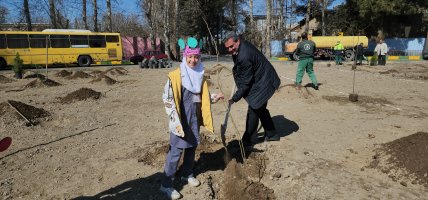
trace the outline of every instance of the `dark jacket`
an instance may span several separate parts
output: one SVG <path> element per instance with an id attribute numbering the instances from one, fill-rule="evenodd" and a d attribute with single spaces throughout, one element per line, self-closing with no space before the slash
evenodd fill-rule
<path id="1" fill-rule="evenodd" d="M 298 43 L 297 48 L 297 54 L 299 57 L 299 59 L 312 58 L 314 58 L 314 53 L 316 49 L 316 46 L 314 42 L 310 40 L 302 40 L 302 41 Z"/>
<path id="2" fill-rule="evenodd" d="M 239 101 L 241 98 L 245 98 L 251 108 L 258 109 L 270 99 L 278 88 L 280 84 L 280 80 L 273 66 L 258 49 L 248 42 L 241 39 L 240 45 L 238 51 L 238 55 L 233 55 L 233 59 L 234 63 L 233 72 L 234 79 L 237 86 L 237 90 L 231 99 L 235 102 Z"/>
<path id="3" fill-rule="evenodd" d="M 363 55 L 364 53 L 364 47 L 362 45 L 358 45 L 355 47 L 356 55 Z"/>

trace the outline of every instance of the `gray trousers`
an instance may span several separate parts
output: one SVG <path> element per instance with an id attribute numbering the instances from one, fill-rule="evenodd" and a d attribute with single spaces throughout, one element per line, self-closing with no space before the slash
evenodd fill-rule
<path id="1" fill-rule="evenodd" d="M 182 170 L 181 176 L 184 177 L 193 177 L 193 166 L 194 164 L 196 147 L 185 148 L 185 149 L 172 146 L 170 146 L 170 149 L 168 153 L 166 158 L 166 162 L 164 168 L 164 178 L 161 183 L 163 187 L 171 187 L 173 186 L 173 182 L 174 176 L 177 170 L 178 164 L 179 161 L 182 153 L 184 150 L 184 154 Z"/>

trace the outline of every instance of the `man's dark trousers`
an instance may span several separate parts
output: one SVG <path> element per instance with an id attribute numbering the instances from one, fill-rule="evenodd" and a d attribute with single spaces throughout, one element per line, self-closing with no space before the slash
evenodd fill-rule
<path id="1" fill-rule="evenodd" d="M 246 129 L 243 136 L 242 140 L 245 146 L 248 146 L 252 144 L 251 140 L 251 136 L 256 133 L 260 118 L 260 120 L 265 131 L 271 131 L 275 130 L 274 124 L 272 118 L 268 109 L 266 109 L 267 105 L 267 102 L 260 107 L 261 108 L 255 109 L 248 106 L 246 124 Z"/>

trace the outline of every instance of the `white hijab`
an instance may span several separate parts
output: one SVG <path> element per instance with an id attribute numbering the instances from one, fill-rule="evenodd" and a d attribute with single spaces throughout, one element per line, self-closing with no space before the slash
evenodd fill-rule
<path id="1" fill-rule="evenodd" d="M 204 67 L 201 61 L 198 62 L 196 66 L 192 68 L 187 65 L 186 57 L 183 57 L 183 61 L 180 65 L 181 76 L 182 82 L 182 86 L 184 87 L 191 92 L 195 94 L 199 94 L 201 91 L 204 72 Z"/>

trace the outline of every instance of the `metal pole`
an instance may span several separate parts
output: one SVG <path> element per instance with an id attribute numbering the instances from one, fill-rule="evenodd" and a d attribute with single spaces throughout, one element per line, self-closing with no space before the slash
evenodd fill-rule
<path id="1" fill-rule="evenodd" d="M 45 67 L 46 71 L 46 76 L 45 76 L 47 80 L 48 78 L 48 39 L 49 35 L 46 35 L 46 63 Z"/>

